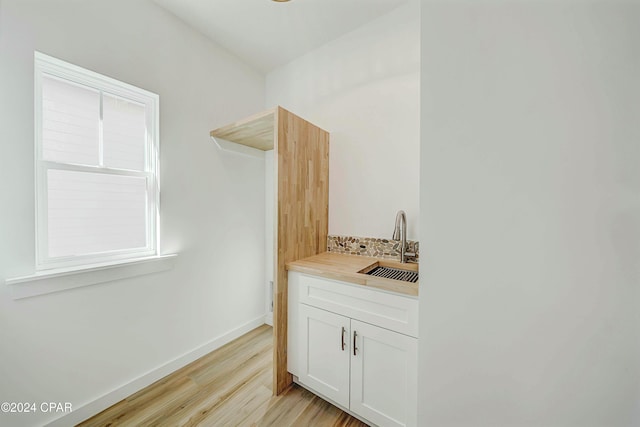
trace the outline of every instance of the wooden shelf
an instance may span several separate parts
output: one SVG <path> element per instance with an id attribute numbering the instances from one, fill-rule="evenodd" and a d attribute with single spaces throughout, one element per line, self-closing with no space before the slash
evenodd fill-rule
<path id="1" fill-rule="evenodd" d="M 257 114 L 239 121 L 232 123 L 211 131 L 209 135 L 213 138 L 219 138 L 239 144 L 265 151 L 274 149 L 276 118 L 276 109 L 274 108 Z"/>
<path id="2" fill-rule="evenodd" d="M 276 395 L 286 390 L 292 382 L 292 375 L 287 371 L 288 286 L 287 263 L 325 252 L 327 247 L 328 219 L 329 133 L 281 107 L 277 107 L 211 131 L 210 135 L 222 150 L 257 153 L 245 147 L 266 151 L 274 149 L 274 240 L 273 315 L 274 337 L 273 390 Z"/>

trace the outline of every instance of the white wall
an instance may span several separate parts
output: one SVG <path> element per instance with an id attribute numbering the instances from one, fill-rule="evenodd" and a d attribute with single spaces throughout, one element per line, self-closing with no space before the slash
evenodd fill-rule
<path id="1" fill-rule="evenodd" d="M 409 238 L 417 237 L 419 194 L 419 47 L 420 43 L 418 3 L 412 2 L 269 73 L 266 80 L 267 106 L 280 105 L 323 128 L 331 133 L 330 158 L 329 233 L 390 238 L 397 210 L 403 209 L 407 213 Z"/>
<path id="2" fill-rule="evenodd" d="M 276 185 L 274 173 L 274 150 L 264 152 L 264 158 L 265 176 L 264 174 L 265 196 L 265 290 L 266 294 L 265 299 L 265 323 L 273 326 L 273 288 L 275 260 L 275 243 L 274 239 L 275 235 L 275 220 L 274 216 L 275 210 L 275 197 Z"/>
<path id="3" fill-rule="evenodd" d="M 422 2 L 421 238 L 426 267 L 421 270 L 420 317 L 420 426 L 457 426 L 543 426 L 608 427 L 640 425 L 640 164 L 640 5 L 615 1 L 565 4 L 558 2 L 475 2 L 444 0 Z"/>
<path id="4" fill-rule="evenodd" d="M 16 301 L 11 298 L 5 285 L 0 285 L 0 401 L 71 402 L 75 410 L 167 362 L 244 325 L 264 320 L 264 160 L 218 151 L 208 135 L 209 130 L 264 108 L 264 81 L 263 77 L 149 1 L 110 0 L 61 1 L 3 0 L 0 4 L 0 215 L 0 280 L 34 273 L 33 93 L 33 53 L 34 49 L 160 94 L 162 252 L 180 253 L 173 271 Z M 57 417 L 53 414 L 0 415 L 0 425 L 38 425 Z"/>

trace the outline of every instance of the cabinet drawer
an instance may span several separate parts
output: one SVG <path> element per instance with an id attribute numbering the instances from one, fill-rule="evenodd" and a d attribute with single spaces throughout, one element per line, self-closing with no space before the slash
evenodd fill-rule
<path id="1" fill-rule="evenodd" d="M 418 299 L 366 288 L 362 286 L 301 274 L 299 278 L 299 302 L 323 309 L 355 319 L 380 326 L 384 328 L 414 337 L 418 337 Z"/>

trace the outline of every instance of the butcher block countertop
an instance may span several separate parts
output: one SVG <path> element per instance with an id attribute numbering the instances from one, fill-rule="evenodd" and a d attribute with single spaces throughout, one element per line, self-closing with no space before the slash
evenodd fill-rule
<path id="1" fill-rule="evenodd" d="M 418 271 L 418 264 L 408 263 L 403 264 L 397 261 L 354 255 L 326 252 L 286 264 L 288 270 L 314 275 L 370 287 L 412 296 L 418 296 L 419 283 L 412 283 L 368 275 L 360 272 L 370 270 L 378 266 L 388 267 L 414 271 Z"/>

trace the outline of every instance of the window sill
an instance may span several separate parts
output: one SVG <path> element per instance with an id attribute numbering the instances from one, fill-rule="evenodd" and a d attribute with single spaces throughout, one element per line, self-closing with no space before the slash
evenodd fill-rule
<path id="1" fill-rule="evenodd" d="M 61 291 L 86 286 L 169 270 L 173 267 L 177 254 L 171 254 L 110 263 L 96 264 L 79 268 L 59 269 L 44 271 L 28 276 L 9 279 L 5 281 L 10 290 L 14 300 L 32 297 Z"/>

